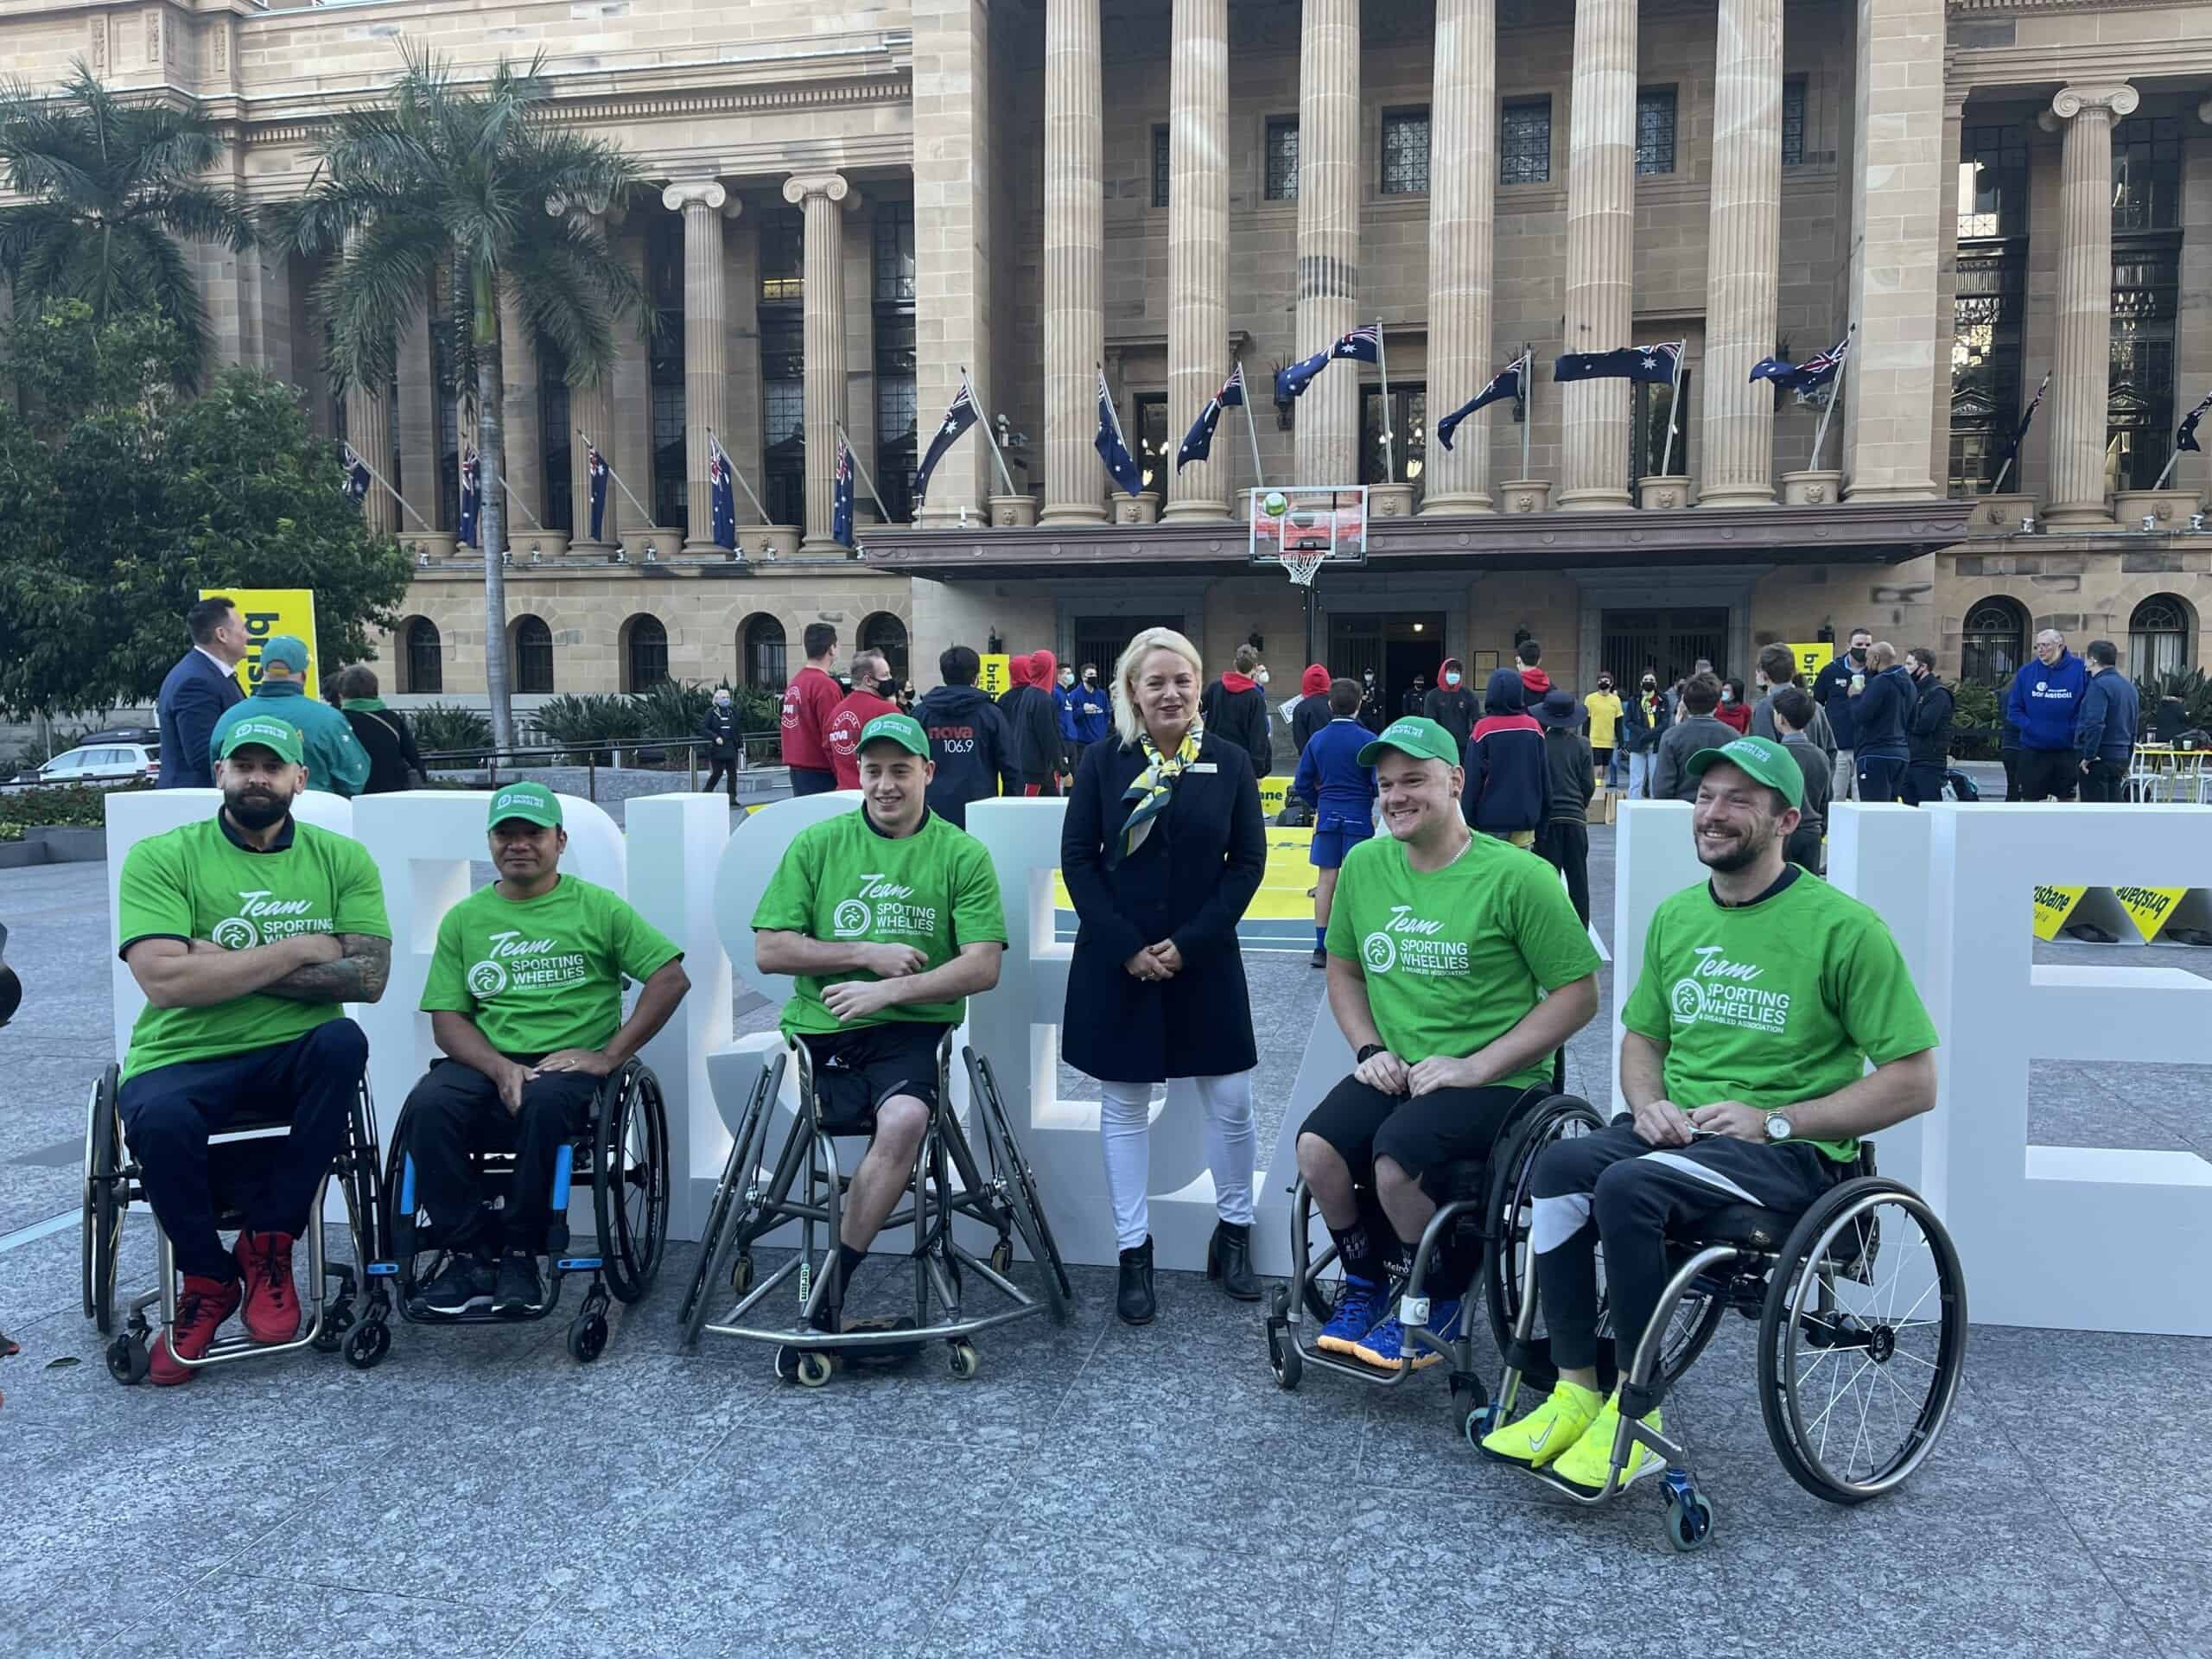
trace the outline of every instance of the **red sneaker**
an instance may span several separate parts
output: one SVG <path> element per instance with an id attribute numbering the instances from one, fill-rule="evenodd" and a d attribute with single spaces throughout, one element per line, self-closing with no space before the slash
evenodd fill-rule
<path id="1" fill-rule="evenodd" d="M 302 1309 L 293 1281 L 292 1255 L 295 1241 L 291 1236 L 274 1232 L 256 1234 L 241 1232 L 234 1249 L 245 1288 L 243 1322 L 251 1340 L 266 1344 L 290 1342 L 298 1333 Z"/>
<path id="2" fill-rule="evenodd" d="M 184 1276 L 174 1328 L 175 1354 L 171 1351 L 168 1334 L 156 1338 L 150 1352 L 149 1380 L 157 1386 L 169 1386 L 188 1382 L 195 1373 L 183 1360 L 204 1358 L 213 1343 L 218 1328 L 240 1305 L 241 1291 L 237 1282 L 188 1274 Z"/>

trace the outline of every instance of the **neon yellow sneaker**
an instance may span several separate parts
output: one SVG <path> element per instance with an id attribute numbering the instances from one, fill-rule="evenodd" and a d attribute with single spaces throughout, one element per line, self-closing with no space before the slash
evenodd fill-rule
<path id="1" fill-rule="evenodd" d="M 1613 1445 L 1619 1422 L 1618 1394 L 1605 1401 L 1580 1438 L 1552 1465 L 1552 1471 L 1560 1480 L 1585 1492 L 1594 1493 L 1605 1487 L 1609 1478 Z M 1662 1472 L 1664 1462 L 1639 1442 L 1631 1441 L 1618 1484 L 1623 1489 L 1637 1479 Z M 1661 1413 L 1656 1409 L 1640 1421 L 1655 1430 L 1662 1429 Z"/>
<path id="2" fill-rule="evenodd" d="M 1557 1459 L 1579 1441 L 1599 1412 L 1604 1402 L 1598 1392 L 1561 1379 L 1548 1399 L 1518 1421 L 1501 1426 L 1482 1440 L 1479 1449 L 1488 1458 L 1528 1468 L 1539 1469 Z"/>

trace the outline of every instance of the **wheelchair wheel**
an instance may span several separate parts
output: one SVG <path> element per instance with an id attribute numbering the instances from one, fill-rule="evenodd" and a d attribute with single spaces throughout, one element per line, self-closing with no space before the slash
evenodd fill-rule
<path id="1" fill-rule="evenodd" d="M 1758 1392 L 1769 1437 L 1786 1469 L 1802 1488 L 1831 1503 L 1853 1505 L 1895 1488 L 1923 1460 L 1947 1421 L 1962 1374 L 1968 1319 L 1962 1271 L 1949 1236 L 1923 1199 L 1900 1183 L 1878 1177 L 1845 1180 L 1809 1208 L 1793 1230 L 1770 1271 L 1759 1332 Z"/>
<path id="2" fill-rule="evenodd" d="M 378 1198 L 378 1234 L 380 1251 L 396 1265 L 392 1292 L 404 1309 L 410 1306 L 422 1283 L 415 1243 L 416 1226 L 414 1215 L 400 1213 L 410 1117 L 408 1109 L 404 1107 L 389 1149 L 385 1154 L 385 1171 Z"/>
<path id="3" fill-rule="evenodd" d="M 1497 1230 L 1496 1247 L 1490 1251 L 1489 1281 L 1484 1299 L 1494 1340 L 1502 1351 L 1511 1340 L 1524 1297 L 1532 1288 L 1524 1283 L 1522 1255 L 1530 1227 L 1533 1173 L 1538 1155 L 1554 1141 L 1600 1132 L 1605 1125 L 1602 1116 L 1592 1105 L 1577 1096 L 1560 1095 L 1545 1101 L 1510 1131 L 1492 1160 L 1484 1223 Z M 1555 1375 L 1531 1375 L 1525 1380 L 1547 1391 L 1556 1380 Z"/>
<path id="4" fill-rule="evenodd" d="M 1048 1305 L 1055 1322 L 1065 1325 L 1072 1315 L 1073 1287 L 1043 1211 L 1034 1177 L 1008 1119 L 988 1059 L 969 1048 L 963 1050 L 978 1115 L 982 1119 L 993 1180 L 1001 1185 L 1011 1218 L 1039 1268 Z"/>
<path id="5" fill-rule="evenodd" d="M 761 1163 L 788 1056 L 780 1053 L 755 1083 L 713 1198 L 701 1238 L 700 1259 L 677 1316 L 683 1341 L 687 1346 L 696 1341 L 704 1318 L 709 1287 L 721 1282 L 727 1273 L 734 1292 L 741 1297 L 749 1291 L 753 1278 L 749 1241 L 764 1210 Z"/>
<path id="6" fill-rule="evenodd" d="M 119 1067 L 111 1063 L 95 1084 L 88 1103 L 80 1241 L 83 1312 L 103 1338 L 113 1334 L 115 1295 L 123 1218 L 127 1208 L 119 1116 L 117 1107 Z"/>
<path id="7" fill-rule="evenodd" d="M 665 1109 L 658 1080 L 648 1067 L 630 1067 L 601 1098 L 594 1162 L 594 1200 L 608 1287 L 619 1300 L 632 1304 L 643 1298 L 656 1277 L 666 1241 L 671 1158 Z"/>
<path id="8" fill-rule="evenodd" d="M 1720 1294 L 1693 1288 L 1681 1297 L 1670 1315 L 1661 1352 L 1660 1368 L 1662 1379 L 1670 1387 L 1685 1375 L 1710 1343 L 1719 1327 L 1727 1306 Z"/>

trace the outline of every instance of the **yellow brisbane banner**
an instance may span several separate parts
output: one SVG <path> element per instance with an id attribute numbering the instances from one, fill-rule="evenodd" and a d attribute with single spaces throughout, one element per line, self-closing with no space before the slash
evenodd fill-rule
<path id="1" fill-rule="evenodd" d="M 2114 897 L 2130 918 L 2145 944 L 2150 943 L 2172 916 L 2175 907 L 2186 894 L 2188 889 L 2121 887 L 2112 889 Z"/>
<path id="2" fill-rule="evenodd" d="M 1013 687 L 1009 670 L 1009 655 L 1001 654 L 981 654 L 976 688 L 995 699 Z"/>
<path id="3" fill-rule="evenodd" d="M 1790 652 L 1798 671 L 1804 677 L 1808 690 L 1815 676 L 1833 659 L 1835 647 L 1829 642 L 1789 643 L 1784 647 Z"/>
<path id="4" fill-rule="evenodd" d="M 318 657 L 313 590 L 302 589 L 248 589 L 234 588 L 200 589 L 200 599 L 219 596 L 232 599 L 245 624 L 248 640 L 246 655 L 238 666 L 237 677 L 248 696 L 256 690 L 261 677 L 261 658 L 264 644 L 270 635 L 290 635 L 304 642 L 308 658 L 303 689 L 308 697 L 319 696 Z"/>
<path id="5" fill-rule="evenodd" d="M 2036 938 L 2044 942 L 2053 942 L 2088 890 L 2085 887 L 2063 887 L 2038 885 L 2033 888 L 2033 928 Z"/>

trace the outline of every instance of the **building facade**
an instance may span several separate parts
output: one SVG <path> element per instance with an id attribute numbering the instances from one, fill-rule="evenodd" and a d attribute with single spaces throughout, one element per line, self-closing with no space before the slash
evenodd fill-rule
<path id="1" fill-rule="evenodd" d="M 480 696 L 486 650 L 508 650 L 523 693 L 634 690 L 663 675 L 780 685 L 807 623 L 828 619 L 927 686 L 950 642 L 1106 662 L 1135 626 L 1179 624 L 1217 661 L 1255 637 L 1289 685 L 1306 654 L 1399 688 L 1449 653 L 1484 667 L 1533 633 L 1556 680 L 1712 660 L 1746 678 L 1758 645 L 1873 630 L 1982 680 L 2018 664 L 2037 627 L 2115 639 L 2137 674 L 2201 664 L 2212 576 L 2206 456 L 2173 452 L 2176 425 L 2212 384 L 2212 2 L 2196 0 L 1086 0 L 524 1 L 480 6 L 385 0 L 276 10 L 239 0 L 16 0 L 0 18 L 0 49 L 35 82 L 81 56 L 113 84 L 198 98 L 230 130 L 229 182 L 258 202 L 303 190 L 317 124 L 388 85 L 406 39 L 472 68 L 543 52 L 557 117 L 624 145 L 654 186 L 607 208 L 607 233 L 640 270 L 662 329 L 596 386 L 567 385 L 563 365 L 511 346 L 506 418 L 513 505 L 506 639 L 486 642 L 480 563 L 454 549 L 462 422 L 436 371 L 432 293 L 387 394 L 334 400 L 317 352 L 312 270 L 297 256 L 204 251 L 199 262 L 222 351 L 295 380 L 321 429 L 352 440 L 398 487 L 368 505 L 418 563 L 386 677 L 403 696 Z M 1250 560 L 1247 491 L 1268 486 L 1373 486 L 1364 564 L 1324 569 L 1312 597 Z M 1552 381 L 1560 353 L 1682 341 L 1678 382 Z M 1386 365 L 1336 362 L 1295 403 L 1275 403 L 1272 372 L 1363 324 L 1380 324 Z M 1760 358 L 1802 359 L 1850 340 L 1832 411 L 1748 378 Z M 915 462 L 965 376 L 999 441 L 961 440 L 915 502 Z M 1238 361 L 1253 387 L 1202 463 L 1173 466 L 1181 433 Z M 709 435 L 744 480 L 738 559 L 705 537 Z M 855 554 L 830 538 L 833 435 L 842 424 L 865 472 Z M 1527 349 L 1531 396 L 1474 415 L 1447 452 L 1428 429 Z M 1115 492 L 1093 447 L 1102 375 L 1146 493 Z M 588 442 L 620 475 L 599 541 L 584 518 Z M 2048 375 L 2048 389 L 2009 467 L 2008 440 Z"/>

